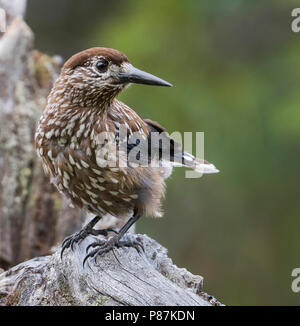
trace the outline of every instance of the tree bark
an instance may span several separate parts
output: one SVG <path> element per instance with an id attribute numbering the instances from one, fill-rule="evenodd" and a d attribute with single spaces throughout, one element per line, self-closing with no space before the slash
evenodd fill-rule
<path id="1" fill-rule="evenodd" d="M 51 247 L 79 228 L 83 219 L 82 213 L 78 210 L 69 208 L 67 204 L 49 182 L 42 171 L 41 164 L 36 157 L 34 143 L 34 135 L 37 121 L 41 115 L 46 102 L 46 98 L 54 81 L 58 74 L 62 61 L 60 57 L 49 57 L 33 49 L 33 33 L 21 18 L 25 11 L 26 0 L 0 0 L 0 8 L 5 8 L 7 19 L 7 28 L 4 34 L 0 34 L 0 226 L 0 267 L 7 268 L 27 259 L 41 255 L 48 254 Z"/>
<path id="2" fill-rule="evenodd" d="M 115 249 L 107 254 L 98 258 L 96 262 L 91 258 L 83 268 L 82 263 L 86 254 L 85 249 L 93 240 L 91 236 L 78 246 L 76 244 L 73 251 L 67 249 L 61 261 L 59 249 L 52 256 L 40 257 L 23 263 L 0 275 L 0 305 L 47 306 L 52 305 L 57 306 L 70 305 L 83 306 L 95 305 L 102 306 L 216 306 L 222 305 L 215 298 L 204 293 L 202 289 L 203 283 L 203 278 L 192 274 L 185 269 L 181 269 L 174 265 L 167 255 L 167 250 L 145 235 L 130 235 L 130 237 L 138 238 L 143 244 L 145 251 L 139 253 L 133 248 L 125 248 Z"/>

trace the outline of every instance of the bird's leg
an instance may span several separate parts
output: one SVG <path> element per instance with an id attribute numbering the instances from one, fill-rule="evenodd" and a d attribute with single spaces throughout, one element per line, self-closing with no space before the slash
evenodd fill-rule
<path id="1" fill-rule="evenodd" d="M 99 222 L 101 218 L 100 216 L 96 216 L 93 220 L 88 223 L 83 229 L 76 233 L 68 237 L 63 241 L 62 245 L 61 254 L 61 258 L 63 255 L 63 251 L 64 253 L 65 249 L 69 248 L 73 249 L 75 243 L 79 243 L 85 239 L 88 235 L 96 235 L 94 236 L 100 235 L 107 236 L 109 232 L 113 232 L 117 234 L 118 232 L 111 228 L 109 228 L 101 230 L 96 230 L 92 228 Z"/>
<path id="2" fill-rule="evenodd" d="M 128 221 L 115 236 L 103 243 L 104 242 L 97 241 L 89 245 L 86 249 L 87 253 L 90 248 L 96 248 L 91 251 L 85 258 L 83 262 L 83 266 L 84 265 L 88 258 L 94 257 L 94 258 L 96 262 L 97 257 L 111 250 L 115 247 L 119 248 L 122 247 L 135 247 L 139 252 L 139 248 L 140 248 L 144 249 L 141 243 L 138 241 L 134 239 L 128 237 L 128 239 L 123 239 L 122 241 L 122 238 L 125 234 L 130 228 L 130 227 L 141 217 L 135 214 L 133 217 L 131 217 Z"/>

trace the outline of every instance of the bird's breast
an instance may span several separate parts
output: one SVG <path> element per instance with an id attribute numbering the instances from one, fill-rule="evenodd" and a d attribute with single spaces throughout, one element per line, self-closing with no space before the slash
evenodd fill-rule
<path id="1" fill-rule="evenodd" d="M 127 151 L 120 151 L 116 142 L 117 130 L 122 123 L 129 128 L 130 133 L 135 131 L 140 132 L 145 136 L 148 130 L 143 121 L 128 108 L 117 102 L 110 113 L 101 115 L 94 110 L 87 109 L 73 110 L 67 108 L 59 111 L 55 110 L 50 106 L 41 118 L 36 135 L 36 146 L 38 155 L 42 158 L 44 168 L 57 188 L 71 200 L 74 205 L 85 209 L 93 213 L 103 215 L 108 213 L 115 216 L 120 217 L 135 209 L 142 215 L 146 213 L 154 216 L 160 216 L 160 200 L 164 193 L 164 178 L 161 169 L 155 169 L 144 167 L 133 167 L 127 166 Z"/>

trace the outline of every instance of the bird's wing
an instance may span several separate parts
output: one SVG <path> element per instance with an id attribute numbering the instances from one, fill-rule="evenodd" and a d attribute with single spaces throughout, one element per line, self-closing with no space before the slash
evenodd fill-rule
<path id="1" fill-rule="evenodd" d="M 148 137 L 148 144 L 150 148 L 149 152 L 153 151 L 153 148 L 155 153 L 159 152 L 159 160 L 164 161 L 171 162 L 175 166 L 183 166 L 191 168 L 200 173 L 205 174 L 217 173 L 219 172 L 214 165 L 202 159 L 199 159 L 188 153 L 183 151 L 180 143 L 174 141 L 169 135 L 166 131 L 166 129 L 156 122 L 148 119 L 144 119 L 144 122 L 149 126 L 151 130 Z M 159 134 L 159 140 L 155 139 Z M 154 140 L 156 141 L 153 141 L 153 134 L 155 135 Z M 153 157 L 153 154 L 150 155 Z"/>

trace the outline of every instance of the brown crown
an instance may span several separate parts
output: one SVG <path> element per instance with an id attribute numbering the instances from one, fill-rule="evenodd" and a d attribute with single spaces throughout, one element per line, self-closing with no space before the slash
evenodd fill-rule
<path id="1" fill-rule="evenodd" d="M 119 51 L 114 49 L 99 47 L 94 47 L 96 48 L 91 48 L 73 55 L 64 65 L 63 69 L 73 69 L 84 64 L 85 62 L 93 57 L 98 57 L 102 56 L 117 65 L 121 65 L 124 62 L 129 62 L 128 58 L 122 53 Z"/>

